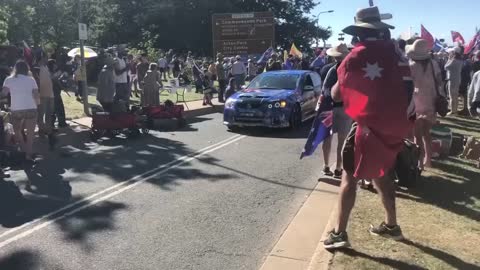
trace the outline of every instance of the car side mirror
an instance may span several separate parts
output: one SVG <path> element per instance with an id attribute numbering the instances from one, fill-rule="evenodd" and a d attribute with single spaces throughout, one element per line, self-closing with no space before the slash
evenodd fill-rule
<path id="1" fill-rule="evenodd" d="M 315 90 L 314 89 L 314 87 L 310 85 L 305 85 L 307 86 L 304 86 L 303 90 L 306 92 L 311 91 Z"/>

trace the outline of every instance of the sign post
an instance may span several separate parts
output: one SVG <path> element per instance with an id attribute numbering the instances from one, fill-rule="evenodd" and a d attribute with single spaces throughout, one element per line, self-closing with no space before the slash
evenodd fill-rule
<path id="1" fill-rule="evenodd" d="M 87 24 L 82 23 L 83 17 L 82 6 L 80 0 L 78 0 L 79 18 L 78 22 L 79 32 L 80 53 L 81 61 L 81 71 L 83 79 L 82 84 L 83 91 L 82 95 L 84 110 L 85 115 L 90 116 L 90 111 L 88 99 L 89 93 L 87 79 L 87 75 L 85 62 L 84 41 L 88 39 L 88 35 Z"/>
<path id="2" fill-rule="evenodd" d="M 220 53 L 225 56 L 232 56 L 239 55 L 243 56 L 261 54 L 275 44 L 275 20 L 272 12 L 255 12 L 251 13 L 221 14 L 215 14 L 212 16 L 213 44 L 213 55 Z"/>

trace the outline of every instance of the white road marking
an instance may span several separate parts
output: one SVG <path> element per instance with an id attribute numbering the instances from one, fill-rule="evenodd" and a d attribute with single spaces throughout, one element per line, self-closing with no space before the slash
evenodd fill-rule
<path id="1" fill-rule="evenodd" d="M 245 135 L 236 135 L 220 142 L 204 148 L 192 154 L 183 156 L 177 159 L 142 174 L 134 177 L 129 180 L 115 185 L 66 206 L 60 209 L 50 213 L 16 228 L 8 230 L 0 235 L 0 238 L 3 238 L 27 227 L 35 224 L 40 223 L 32 228 L 10 238 L 0 242 L 0 249 L 9 244 L 19 240 L 59 220 L 76 213 L 135 187 L 140 184 L 144 183 L 154 177 L 159 176 L 170 170 L 178 167 L 183 164 L 220 149 L 245 138 Z M 125 187 L 94 200 L 94 198 L 120 187 L 123 186 Z M 55 218 L 52 217 L 72 208 L 72 210 Z"/>

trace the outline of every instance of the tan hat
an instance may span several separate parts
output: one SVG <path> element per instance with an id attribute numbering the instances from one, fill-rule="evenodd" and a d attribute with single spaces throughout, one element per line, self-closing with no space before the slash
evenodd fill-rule
<path id="1" fill-rule="evenodd" d="M 410 59 L 415 60 L 425 60 L 431 58 L 430 53 L 431 49 L 429 46 L 428 42 L 424 39 L 418 39 L 411 45 L 407 45 L 406 50 L 407 55 Z"/>
<path id="2" fill-rule="evenodd" d="M 340 44 L 331 48 L 327 50 L 326 54 L 329 56 L 334 57 L 346 57 L 349 53 L 349 51 L 347 45 L 343 43 Z"/>
<path id="3" fill-rule="evenodd" d="M 345 33 L 351 35 L 355 35 L 358 29 L 359 28 L 378 29 L 376 30 L 389 29 L 394 29 L 395 27 L 391 25 L 385 23 L 381 21 L 381 16 L 378 7 L 374 6 L 375 7 L 371 7 L 358 10 L 355 17 L 355 24 L 347 27 L 342 31 Z"/>

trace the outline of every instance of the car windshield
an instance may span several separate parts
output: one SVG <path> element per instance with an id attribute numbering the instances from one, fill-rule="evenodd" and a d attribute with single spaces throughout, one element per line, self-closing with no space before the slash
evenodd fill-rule
<path id="1" fill-rule="evenodd" d="M 287 89 L 291 90 L 296 89 L 298 80 L 300 76 L 299 74 L 291 74 L 265 73 L 256 77 L 249 85 L 247 89 Z"/>

